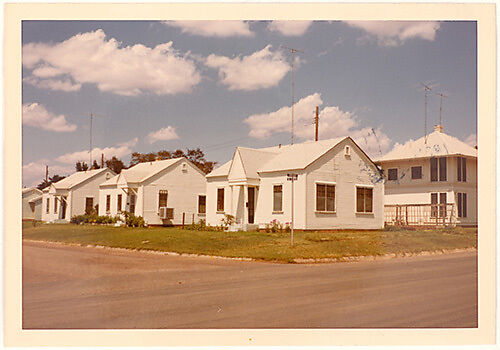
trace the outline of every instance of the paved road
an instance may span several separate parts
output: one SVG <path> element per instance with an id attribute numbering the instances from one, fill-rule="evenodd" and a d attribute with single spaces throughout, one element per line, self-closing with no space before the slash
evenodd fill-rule
<path id="1" fill-rule="evenodd" d="M 477 254 L 473 252 L 361 262 L 308 265 L 292 265 L 164 255 L 30 242 L 23 242 L 23 329 L 68 328 L 86 329 L 103 328 L 284 328 L 459 327 L 477 327 Z"/>

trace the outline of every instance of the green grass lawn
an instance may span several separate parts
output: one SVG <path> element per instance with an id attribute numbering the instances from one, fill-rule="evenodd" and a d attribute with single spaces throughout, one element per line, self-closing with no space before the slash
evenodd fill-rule
<path id="1" fill-rule="evenodd" d="M 89 245 L 98 245 L 116 247 L 231 257 L 247 257 L 260 260 L 290 262 L 297 258 L 339 258 L 353 256 L 381 255 L 391 253 L 402 253 L 461 248 L 477 247 L 477 228 L 456 228 L 428 230 L 400 230 L 396 229 L 371 231 L 362 231 L 348 230 L 328 232 L 294 232 L 294 247 L 290 246 L 290 233 L 240 232 L 230 232 L 198 231 L 176 228 L 151 227 L 147 228 L 134 228 L 65 224 L 23 225 L 23 239 L 49 241 Z"/>

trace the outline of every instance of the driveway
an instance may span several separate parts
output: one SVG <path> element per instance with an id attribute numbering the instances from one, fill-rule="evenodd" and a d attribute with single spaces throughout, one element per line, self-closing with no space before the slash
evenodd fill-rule
<path id="1" fill-rule="evenodd" d="M 23 329 L 165 328 L 328 328 L 477 327 L 477 252 L 471 252 L 400 258 L 362 262 L 319 264 L 281 264 L 241 261 L 203 257 L 191 257 L 101 248 L 82 247 L 23 241 Z"/>

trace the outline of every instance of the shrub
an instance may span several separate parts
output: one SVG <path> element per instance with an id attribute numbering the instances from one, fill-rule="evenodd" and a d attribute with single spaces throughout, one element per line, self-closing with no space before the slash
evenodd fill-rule
<path id="1" fill-rule="evenodd" d="M 125 222 L 126 226 L 131 227 L 145 227 L 146 225 L 144 220 L 142 216 L 136 216 L 133 214 L 129 212 L 125 211 L 123 214 L 125 218 Z"/>
<path id="2" fill-rule="evenodd" d="M 97 214 L 93 213 L 91 214 L 77 215 L 72 217 L 70 220 L 71 223 L 76 224 L 83 224 L 87 223 L 96 224 L 111 224 L 116 222 L 117 221 L 116 217 L 104 216 L 98 216 Z"/>
<path id="3" fill-rule="evenodd" d="M 221 220 L 222 224 L 222 226 L 224 229 L 228 229 L 229 227 L 230 226 L 235 223 L 235 218 L 234 216 L 229 214 L 225 214 L 224 218 Z"/>

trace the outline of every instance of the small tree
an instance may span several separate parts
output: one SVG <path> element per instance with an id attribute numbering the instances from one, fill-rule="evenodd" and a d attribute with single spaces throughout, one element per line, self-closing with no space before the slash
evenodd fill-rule
<path id="1" fill-rule="evenodd" d="M 125 166 L 123 162 L 115 156 L 114 156 L 110 159 L 105 161 L 106 167 L 110 169 L 117 174 L 121 172 L 121 170 L 125 168 Z"/>
<path id="2" fill-rule="evenodd" d="M 53 183 L 55 183 L 65 178 L 65 176 L 53 175 L 51 178 L 50 176 L 47 182 L 45 179 L 41 182 L 41 183 L 37 185 L 37 187 L 39 190 L 43 190 L 45 188 L 49 186 Z"/>
<path id="3" fill-rule="evenodd" d="M 88 170 L 88 164 L 83 161 L 82 162 L 78 161 L 77 163 L 76 161 L 75 167 L 77 172 L 81 171 L 85 171 Z"/>

